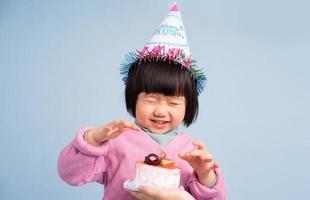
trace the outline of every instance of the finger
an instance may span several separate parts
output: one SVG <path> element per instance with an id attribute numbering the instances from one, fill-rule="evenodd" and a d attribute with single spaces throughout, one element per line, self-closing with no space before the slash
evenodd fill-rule
<path id="1" fill-rule="evenodd" d="M 184 157 L 191 158 L 199 158 L 203 160 L 209 161 L 213 160 L 213 158 L 212 154 L 206 153 L 204 151 L 200 150 L 193 150 L 195 151 L 184 153 L 180 153 L 180 156 L 184 158 Z"/>
<path id="2" fill-rule="evenodd" d="M 113 135 L 118 132 L 119 132 L 119 128 L 117 127 L 109 127 L 107 133 L 107 135 L 111 136 L 109 135 Z"/>
<path id="3" fill-rule="evenodd" d="M 186 152 L 185 154 L 185 152 L 181 152 L 180 154 L 179 152 L 179 157 L 181 157 L 183 159 L 192 159 L 193 157 L 193 155 L 192 157 L 190 152 Z"/>
<path id="4" fill-rule="evenodd" d="M 210 154 L 201 154 L 203 155 L 195 156 L 194 155 L 195 159 L 198 159 L 204 162 L 213 162 L 213 156 Z"/>
<path id="5" fill-rule="evenodd" d="M 109 124 L 109 127 L 112 127 L 113 130 L 114 128 L 123 126 L 123 125 L 122 121 L 124 120 L 116 120 L 112 122 Z"/>
<path id="6" fill-rule="evenodd" d="M 183 159 L 183 158 L 187 157 L 185 152 L 181 152 L 177 154 L 179 155 L 178 156 Z"/>
<path id="7" fill-rule="evenodd" d="M 131 195 L 137 199 L 139 200 L 143 200 L 146 199 L 145 195 L 139 192 L 132 191 L 128 190 L 128 191 L 130 194 Z"/>
<path id="8" fill-rule="evenodd" d="M 111 123 L 109 124 L 108 124 L 103 127 L 103 131 L 106 133 L 113 129 L 113 125 Z"/>
<path id="9" fill-rule="evenodd" d="M 209 170 L 213 170 L 214 168 L 214 162 L 208 162 L 204 164 L 205 169 L 209 171 Z"/>
<path id="10" fill-rule="evenodd" d="M 210 169 L 214 169 L 214 165 L 213 158 L 209 155 L 204 155 L 204 154 L 197 156 L 186 156 L 186 152 L 184 157 L 181 152 L 180 154 L 180 158 L 188 162 L 189 164 L 200 163 L 199 165 L 202 167 L 203 165 L 206 168 Z"/>
<path id="11" fill-rule="evenodd" d="M 203 155 L 205 155 L 205 152 L 201 150 L 193 150 L 195 151 L 188 152 L 187 151 L 186 156 L 190 156 L 195 157 Z"/>
<path id="12" fill-rule="evenodd" d="M 139 189 L 140 192 L 145 194 L 151 197 L 156 196 L 158 189 L 156 190 L 155 188 L 147 186 L 140 186 Z"/>
<path id="13" fill-rule="evenodd" d="M 132 129 L 138 131 L 142 130 L 141 129 L 139 126 L 134 123 L 124 120 L 120 120 L 118 123 L 118 125 L 120 128 L 121 129 L 127 128 Z"/>
<path id="14" fill-rule="evenodd" d="M 220 167 L 219 163 L 217 163 L 215 162 L 213 166 L 213 169 L 215 169 Z"/>
<path id="15" fill-rule="evenodd" d="M 191 162 L 193 159 L 193 157 L 187 155 L 187 153 L 181 152 L 183 153 L 179 153 L 179 157 L 184 160 L 188 162 Z"/>
<path id="16" fill-rule="evenodd" d="M 212 155 L 211 154 L 208 154 L 204 155 L 202 159 L 203 161 L 212 162 L 214 159 Z"/>
<path id="17" fill-rule="evenodd" d="M 118 120 L 114 120 L 116 121 L 112 121 L 112 122 L 108 124 L 108 127 L 111 127 L 112 129 L 118 126 L 119 122 Z"/>
<path id="18" fill-rule="evenodd" d="M 191 155 L 194 159 L 198 159 L 204 161 L 209 162 L 213 161 L 213 156 L 211 154 L 207 154 L 198 152 L 192 152 L 191 154 L 190 152 L 190 157 Z"/>
<path id="19" fill-rule="evenodd" d="M 111 123 L 103 126 L 101 131 L 99 135 L 97 137 L 98 141 L 103 141 L 111 139 L 111 136 L 115 134 L 113 133 L 117 131 L 116 127 L 113 127 L 113 125 Z"/>
<path id="20" fill-rule="evenodd" d="M 103 127 L 104 128 L 104 132 L 108 133 L 110 131 L 116 128 L 118 123 L 117 121 L 114 121 L 108 124 Z"/>
<path id="21" fill-rule="evenodd" d="M 197 147 L 198 150 L 207 151 L 207 149 L 202 141 L 196 140 L 197 141 L 193 141 L 193 145 Z"/>
<path id="22" fill-rule="evenodd" d="M 106 134 L 112 136 L 110 135 L 116 136 L 120 135 L 124 130 L 126 128 L 128 128 L 133 129 L 138 131 L 141 130 L 137 125 L 132 123 L 128 121 L 122 120 L 117 120 L 110 123 L 104 127 Z"/>
<path id="23" fill-rule="evenodd" d="M 118 136 L 122 133 L 119 129 L 118 127 L 113 128 L 111 127 L 107 128 L 108 131 L 106 132 L 105 137 L 107 140 L 112 139 Z"/>

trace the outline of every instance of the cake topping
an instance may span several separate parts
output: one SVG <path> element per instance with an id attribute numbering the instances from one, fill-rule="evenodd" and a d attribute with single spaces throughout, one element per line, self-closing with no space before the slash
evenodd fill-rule
<path id="1" fill-rule="evenodd" d="M 144 163 L 152 165 L 158 165 L 160 164 L 160 160 L 159 156 L 153 153 L 149 154 L 149 155 L 145 157 Z"/>
<path id="2" fill-rule="evenodd" d="M 166 158 L 166 153 L 165 152 L 161 152 L 159 155 L 160 160 L 162 160 Z"/>
<path id="3" fill-rule="evenodd" d="M 163 152 L 162 151 L 159 155 L 159 156 L 153 153 L 151 153 L 147 156 L 145 158 L 144 163 L 152 165 L 159 166 L 167 168 L 174 168 L 175 166 L 175 164 L 173 160 L 167 159 L 166 158 L 166 154 Z"/>

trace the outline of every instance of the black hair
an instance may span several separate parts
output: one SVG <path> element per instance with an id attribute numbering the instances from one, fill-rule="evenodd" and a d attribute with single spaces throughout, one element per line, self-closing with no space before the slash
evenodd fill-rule
<path id="1" fill-rule="evenodd" d="M 188 69 L 184 68 L 181 64 L 175 62 L 167 61 L 158 61 L 155 60 L 151 61 L 140 61 L 133 64 L 129 70 L 127 79 L 125 83 L 125 93 L 126 107 L 128 112 L 135 118 L 136 105 L 138 96 L 141 92 L 150 93 L 159 93 L 163 94 L 167 96 L 184 96 L 186 101 L 186 105 L 185 116 L 183 122 L 186 127 L 193 123 L 196 119 L 198 115 L 199 106 L 198 101 L 198 95 L 195 88 L 195 82 L 188 72 Z"/>

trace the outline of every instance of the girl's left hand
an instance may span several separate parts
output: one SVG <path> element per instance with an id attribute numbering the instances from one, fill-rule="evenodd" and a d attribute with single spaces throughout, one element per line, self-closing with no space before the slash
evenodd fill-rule
<path id="1" fill-rule="evenodd" d="M 130 191 L 128 190 L 129 193 L 134 197 L 139 200 L 176 200 L 174 199 L 181 200 L 194 200 L 194 198 L 187 192 L 183 189 L 160 189 L 152 187 L 144 186 L 140 186 L 139 188 L 139 192 Z"/>
<path id="2" fill-rule="evenodd" d="M 203 142 L 199 141 L 195 141 L 194 140 L 193 145 L 197 147 L 197 149 L 191 152 L 183 153 L 179 153 L 179 156 L 190 164 L 197 174 L 198 176 L 199 181 L 202 185 L 209 186 L 215 182 L 216 178 L 214 171 L 215 168 L 219 167 L 217 163 L 214 162 L 212 154 L 208 153 L 206 148 Z"/>

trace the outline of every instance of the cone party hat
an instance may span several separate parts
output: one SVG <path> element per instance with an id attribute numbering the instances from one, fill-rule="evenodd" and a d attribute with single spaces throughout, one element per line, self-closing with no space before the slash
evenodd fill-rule
<path id="1" fill-rule="evenodd" d="M 154 32 L 149 40 L 141 51 L 131 52 L 126 55 L 126 59 L 121 66 L 121 73 L 123 81 L 126 83 L 127 78 L 130 67 L 134 64 L 144 60 L 154 60 L 169 61 L 178 63 L 182 65 L 182 67 L 186 68 L 192 77 L 194 79 L 197 93 L 200 94 L 203 90 L 206 83 L 206 76 L 204 72 L 196 67 L 196 61 L 192 59 L 187 40 L 186 34 L 181 15 L 178 5 L 175 3 L 170 7 L 168 16 L 164 19 L 160 25 Z"/>

